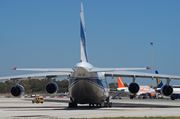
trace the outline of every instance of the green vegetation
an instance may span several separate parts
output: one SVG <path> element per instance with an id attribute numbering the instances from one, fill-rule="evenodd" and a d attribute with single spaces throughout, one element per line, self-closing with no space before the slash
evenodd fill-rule
<path id="1" fill-rule="evenodd" d="M 118 87 L 118 83 L 109 83 L 110 90 L 111 89 L 116 89 Z"/>
<path id="2" fill-rule="evenodd" d="M 46 93 L 45 88 L 45 87 L 47 84 L 48 83 L 46 79 L 32 79 L 28 80 L 20 80 L 18 83 L 24 87 L 26 94 L 44 93 Z M 57 84 L 59 87 L 58 93 L 61 93 L 68 92 L 68 88 L 69 82 L 67 79 L 62 80 L 62 81 L 54 79 L 53 80 L 52 78 L 53 82 L 57 83 Z M 0 94 L 5 94 L 10 93 L 10 91 L 12 87 L 12 83 L 8 81 L 4 81 L 6 82 L 0 82 Z M 118 87 L 118 83 L 110 83 L 109 86 L 112 89 L 116 89 Z M 127 86 L 126 82 L 125 85 Z"/>
<path id="3" fill-rule="evenodd" d="M 48 83 L 46 79 L 40 79 L 42 80 L 36 79 L 33 79 L 29 80 L 20 80 L 19 83 L 21 85 L 24 87 L 26 94 L 44 93 L 46 93 L 45 88 Z M 57 82 L 56 79 L 53 79 L 53 82 L 57 83 L 57 84 L 59 87 L 58 93 L 61 93 L 68 92 L 68 89 L 69 81 L 65 79 L 61 81 L 58 80 Z M 3 94 L 10 93 L 11 87 L 12 87 L 12 83 L 8 81 L 4 81 L 6 82 L 0 82 L 0 93 Z"/>
<path id="4" fill-rule="evenodd" d="M 109 83 L 109 87 L 112 89 L 114 89 L 118 88 L 118 83 Z M 128 87 L 128 84 L 126 83 L 123 84 L 125 85 L 123 86 Z"/>

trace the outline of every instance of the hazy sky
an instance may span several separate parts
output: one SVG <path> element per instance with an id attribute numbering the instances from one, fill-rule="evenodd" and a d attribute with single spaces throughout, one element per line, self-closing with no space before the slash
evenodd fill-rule
<path id="1" fill-rule="evenodd" d="M 11 0 L 6 1 L 4 0 L 0 2 L 0 72 L 0 76 L 10 76 L 20 74 L 37 73 L 35 72 L 12 71 L 12 67 L 27 68 L 70 68 L 80 61 L 80 2 L 82 2 L 84 6 L 84 11 L 86 30 L 88 54 L 89 61 L 93 66 L 97 67 L 112 68 L 110 67 L 125 68 L 133 68 L 151 66 L 151 47 L 150 42 L 154 42 L 153 48 L 154 54 L 154 70 L 158 70 L 162 74 L 180 75 L 180 0 L 175 0 L 171 1 L 167 0 L 141 0 L 137 1 L 133 0 L 82 0 L 51 0 L 33 0 L 29 1 L 19 0 L 15 1 Z M 147 79 L 137 79 L 137 82 L 142 85 L 150 85 L 151 80 Z M 124 82 L 129 83 L 133 81 L 129 78 L 122 78 Z M 171 84 L 180 85 L 180 81 L 176 81 L 172 80 Z M 147 70 L 146 72 L 151 72 L 151 70 Z M 110 82 L 114 80 L 108 79 Z M 154 80 L 154 85 L 156 84 Z"/>

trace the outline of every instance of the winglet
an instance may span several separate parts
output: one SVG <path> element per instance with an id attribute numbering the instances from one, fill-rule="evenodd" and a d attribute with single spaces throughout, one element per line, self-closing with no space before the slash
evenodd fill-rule
<path id="1" fill-rule="evenodd" d="M 16 67 L 14 68 L 12 69 L 15 70 L 18 68 Z"/>
<path id="2" fill-rule="evenodd" d="M 148 65 L 146 69 L 150 69 L 150 67 Z"/>

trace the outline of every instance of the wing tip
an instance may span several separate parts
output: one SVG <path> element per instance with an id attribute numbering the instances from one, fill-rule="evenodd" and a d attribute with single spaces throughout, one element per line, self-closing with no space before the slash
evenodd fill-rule
<path id="1" fill-rule="evenodd" d="M 15 70 L 18 68 L 16 67 L 14 68 L 12 69 Z"/>
<path id="2" fill-rule="evenodd" d="M 148 65 L 146 69 L 150 69 L 150 67 Z"/>

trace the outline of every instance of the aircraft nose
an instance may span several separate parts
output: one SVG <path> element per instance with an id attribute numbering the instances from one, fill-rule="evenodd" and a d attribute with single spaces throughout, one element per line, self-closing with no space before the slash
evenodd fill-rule
<path id="1" fill-rule="evenodd" d="M 76 103 L 77 102 L 86 103 L 95 101 L 99 100 L 97 101 L 101 101 L 103 100 L 98 98 L 102 97 L 101 98 L 103 97 L 103 92 L 102 94 L 103 90 L 98 86 L 93 84 L 95 83 L 90 83 L 92 82 L 91 79 L 86 80 L 84 79 L 76 79 L 79 80 L 76 84 L 73 84 L 75 85 L 69 88 L 70 93 Z"/>

